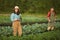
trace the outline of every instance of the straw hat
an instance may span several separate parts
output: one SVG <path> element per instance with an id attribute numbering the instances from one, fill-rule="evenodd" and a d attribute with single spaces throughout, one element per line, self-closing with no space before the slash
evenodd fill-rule
<path id="1" fill-rule="evenodd" d="M 19 9 L 19 7 L 17 6 L 13 7 L 16 9 Z"/>

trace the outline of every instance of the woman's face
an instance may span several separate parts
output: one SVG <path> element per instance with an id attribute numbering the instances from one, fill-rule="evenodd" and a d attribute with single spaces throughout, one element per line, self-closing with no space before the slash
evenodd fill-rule
<path id="1" fill-rule="evenodd" d="M 18 13 L 18 9 L 15 9 L 15 13 Z"/>
<path id="2" fill-rule="evenodd" d="M 55 11 L 54 10 L 54 8 L 51 8 L 51 12 Z"/>

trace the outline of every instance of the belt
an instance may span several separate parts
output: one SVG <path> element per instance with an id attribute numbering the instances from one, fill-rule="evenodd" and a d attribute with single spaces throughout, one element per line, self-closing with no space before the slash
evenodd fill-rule
<path id="1" fill-rule="evenodd" d="M 16 20 L 13 22 L 19 21 L 21 20 Z"/>

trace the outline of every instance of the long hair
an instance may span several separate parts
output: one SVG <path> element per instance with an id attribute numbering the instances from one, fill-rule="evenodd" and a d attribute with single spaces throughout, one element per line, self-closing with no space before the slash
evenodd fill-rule
<path id="1" fill-rule="evenodd" d="M 14 13 L 18 15 L 20 14 L 20 10 L 19 8 L 17 14 L 15 11 L 15 7 L 13 10 L 13 14 Z"/>

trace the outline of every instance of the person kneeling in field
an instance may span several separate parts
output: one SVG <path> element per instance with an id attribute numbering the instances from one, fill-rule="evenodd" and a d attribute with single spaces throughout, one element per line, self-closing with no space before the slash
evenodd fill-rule
<path id="1" fill-rule="evenodd" d="M 22 31 L 21 22 L 21 18 L 20 20 L 21 15 L 18 14 L 20 14 L 20 10 L 18 6 L 15 6 L 14 9 L 13 14 L 12 12 L 10 19 L 11 17 L 12 24 L 13 28 L 12 26 L 13 30 L 13 35 L 16 36 L 17 34 L 18 31 L 18 36 L 21 36 L 22 35 Z"/>
<path id="2" fill-rule="evenodd" d="M 48 26 L 47 30 L 50 31 L 50 30 L 54 30 L 55 26 L 56 15 L 54 9 L 55 8 L 51 8 L 49 12 L 48 13 Z"/>

